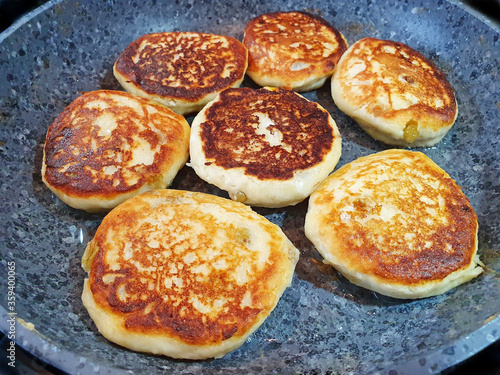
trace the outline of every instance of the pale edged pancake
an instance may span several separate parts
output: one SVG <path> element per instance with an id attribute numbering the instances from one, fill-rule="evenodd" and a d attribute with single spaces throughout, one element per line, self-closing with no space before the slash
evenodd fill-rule
<path id="1" fill-rule="evenodd" d="M 84 304 L 100 332 L 109 340 L 132 350 L 164 355 L 174 358 L 193 359 L 218 358 L 239 347 L 264 321 L 275 307 L 285 289 L 291 284 L 299 253 L 280 228 L 241 203 L 208 194 L 170 189 L 161 189 L 141 194 L 128 200 L 114 209 L 104 218 L 93 239 L 89 242 L 82 260 L 82 266 L 89 274 L 84 283 L 82 298 Z"/>
<path id="2" fill-rule="evenodd" d="M 52 122 L 47 131 L 42 166 L 42 179 L 49 189 L 64 202 L 71 207 L 91 212 L 107 211 L 130 197 L 147 190 L 167 187 L 188 159 L 190 128 L 186 120 L 169 109 L 154 102 L 119 91 L 100 90 L 85 93 L 76 99 Z"/>
<path id="3" fill-rule="evenodd" d="M 341 33 L 321 17 L 304 12 L 294 11 L 290 12 L 276 12 L 261 15 L 249 21 L 246 27 L 243 42 L 249 52 L 249 63 L 247 71 L 248 76 L 259 85 L 285 88 L 301 92 L 312 90 L 321 87 L 332 74 L 338 61 L 347 48 L 347 42 Z"/>
<path id="4" fill-rule="evenodd" d="M 451 128 L 458 114 L 458 109 L 453 89 L 443 72 L 432 62 L 421 54 L 405 44 L 393 41 L 370 38 L 364 38 L 353 44 L 344 54 L 338 64 L 332 79 L 331 89 L 333 99 L 338 108 L 357 121 L 362 128 L 374 138 L 390 145 L 410 147 L 431 146 L 439 142 Z"/>
<path id="5" fill-rule="evenodd" d="M 247 67 L 248 52 L 241 42 L 229 36 L 191 32 L 163 32 L 144 35 L 128 45 L 114 64 L 114 75 L 123 88 L 129 92 L 158 102 L 170 108 L 177 113 L 182 115 L 198 111 L 221 91 L 230 87 L 239 87 L 244 78 Z"/>
<path id="6" fill-rule="evenodd" d="M 226 89 L 194 118 L 191 126 L 190 153 L 190 165 L 200 178 L 228 192 L 231 198 L 249 205 L 268 207 L 282 207 L 296 204 L 310 195 L 336 166 L 341 154 L 341 136 L 333 119 L 319 104 L 310 101 L 293 91 L 273 88 L 252 89 L 248 88 Z"/>
<path id="7" fill-rule="evenodd" d="M 354 284 L 394 298 L 421 298 L 437 295 L 468 281 L 480 274 L 482 270 L 477 252 L 477 217 L 469 201 L 454 180 L 429 158 L 422 153 L 405 150 L 388 150 L 357 159 L 339 168 L 311 195 L 305 221 L 305 233 L 328 264 L 332 265 Z"/>

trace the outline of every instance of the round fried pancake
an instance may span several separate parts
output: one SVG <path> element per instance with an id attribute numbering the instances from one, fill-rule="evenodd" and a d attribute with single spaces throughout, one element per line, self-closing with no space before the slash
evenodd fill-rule
<path id="1" fill-rule="evenodd" d="M 232 199 L 251 205 L 269 207 L 281 207 L 296 204 L 309 196 L 334 168 L 340 158 L 341 150 L 341 137 L 334 121 L 326 110 L 316 103 L 309 101 L 293 91 L 267 88 L 255 90 L 247 88 L 225 90 L 202 110 L 193 120 L 190 143 L 190 164 L 202 179 L 227 191 Z"/>
<path id="2" fill-rule="evenodd" d="M 262 15 L 253 19 L 247 24 L 243 41 L 249 52 L 249 62 L 247 73 L 258 85 L 286 88 L 301 92 L 316 89 L 323 85 L 326 79 L 331 76 L 338 61 L 347 48 L 347 43 L 342 34 L 322 18 L 303 12 L 295 11 L 291 12 L 276 12 Z"/>
<path id="3" fill-rule="evenodd" d="M 374 138 L 390 145 L 418 147 L 434 145 L 441 140 L 454 123 L 458 112 L 454 91 L 442 71 L 437 68 L 435 64 L 407 45 L 393 41 L 364 38 L 352 45 L 340 60 L 332 78 L 332 97 L 338 108 L 358 122 L 360 126 Z"/>
<path id="4" fill-rule="evenodd" d="M 114 75 L 124 89 L 133 94 L 148 98 L 158 102 L 170 108 L 178 114 L 185 114 L 198 111 L 224 89 L 231 87 L 239 87 L 244 77 L 247 66 L 247 50 L 240 41 L 228 36 L 190 32 L 166 32 L 145 35 L 131 43 L 119 57 L 114 65 Z"/>
<path id="5" fill-rule="evenodd" d="M 84 304 L 99 330 L 109 340 L 133 350 L 161 354 L 175 358 L 196 359 L 220 357 L 242 345 L 251 333 L 255 331 L 271 313 L 285 289 L 290 286 L 299 254 L 280 228 L 241 203 L 208 194 L 169 189 L 147 192 L 130 199 L 113 210 L 105 217 L 86 249 L 81 265 L 90 275 L 85 281 L 82 299 Z"/>
<path id="6" fill-rule="evenodd" d="M 42 167 L 42 178 L 45 184 L 64 202 L 72 207 L 92 212 L 109 210 L 130 197 L 147 190 L 158 188 L 164 188 L 169 185 L 188 158 L 190 127 L 185 119 L 164 106 L 124 92 L 103 90 L 85 93 L 70 104 L 54 121 L 49 127 L 46 138 Z"/>
<path id="7" fill-rule="evenodd" d="M 477 217 L 468 200 L 453 180 L 438 166 L 422 153 L 403 150 L 388 150 L 358 159 L 338 169 L 311 195 L 305 222 L 305 233 L 328 263 L 337 269 L 348 279 L 355 284 L 395 298 L 421 298 L 440 294 L 475 277 L 482 272 L 477 254 Z"/>

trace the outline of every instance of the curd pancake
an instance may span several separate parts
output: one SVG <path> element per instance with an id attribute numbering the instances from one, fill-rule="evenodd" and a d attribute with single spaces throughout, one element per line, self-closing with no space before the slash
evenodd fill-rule
<path id="1" fill-rule="evenodd" d="M 477 217 L 471 205 L 457 184 L 438 166 L 424 154 L 405 150 L 388 150 L 358 159 L 338 169 L 311 195 L 305 222 L 305 233 L 325 259 L 325 263 L 331 264 L 353 283 L 385 295 L 397 298 L 421 298 L 440 294 L 479 275 L 482 270 L 477 252 Z"/>
<path id="2" fill-rule="evenodd" d="M 241 203 L 202 193 L 163 189 L 144 193 L 128 200 L 111 211 L 104 219 L 86 249 L 81 265 L 89 274 L 84 284 L 82 300 L 98 329 L 107 339 L 132 350 L 164 355 L 174 358 L 195 359 L 218 358 L 239 347 L 264 321 L 275 307 L 285 289 L 290 286 L 299 254 L 280 228 Z"/>
<path id="3" fill-rule="evenodd" d="M 187 160 L 188 155 L 190 128 L 186 120 L 165 107 L 142 98 L 136 97 L 124 92 L 103 90 L 85 93 L 70 104 L 54 121 L 48 128 L 42 165 L 42 179 L 49 189 L 64 202 L 72 207 L 92 212 L 109 210 L 130 197 L 147 190 L 167 187 Z"/>
<path id="4" fill-rule="evenodd" d="M 339 109 L 357 121 L 362 128 L 374 138 L 391 145 L 416 147 L 421 146 L 432 146 L 441 140 L 454 123 L 458 112 L 454 91 L 443 73 L 429 60 L 416 51 L 404 44 L 396 42 L 371 38 L 365 38 L 352 45 L 340 60 L 332 78 L 332 97 Z"/>
<path id="5" fill-rule="evenodd" d="M 338 61 L 347 48 L 347 43 L 342 34 L 322 18 L 303 12 L 295 11 L 291 12 L 277 12 L 262 15 L 253 19 L 247 24 L 243 41 L 249 52 L 249 63 L 247 73 L 258 85 L 286 88 L 301 92 L 315 89 L 323 85 L 326 79 L 331 76 Z"/>
<path id="6" fill-rule="evenodd" d="M 247 50 L 240 41 L 228 36 L 190 32 L 167 32 L 144 35 L 130 44 L 119 57 L 114 65 L 114 75 L 124 89 L 133 94 L 148 98 L 158 102 L 170 108 L 178 114 L 185 114 L 198 111 L 224 89 L 231 87 L 238 87 L 243 80 L 247 66 Z"/>
<path id="7" fill-rule="evenodd" d="M 341 137 L 334 121 L 326 110 L 316 103 L 309 101 L 293 91 L 278 89 L 258 89 L 241 88 L 225 90 L 213 101 L 208 104 L 193 120 L 190 143 L 190 164 L 200 178 L 227 191 L 232 199 L 251 205 L 267 207 L 281 207 L 296 204 L 309 196 L 334 168 L 341 156 Z"/>

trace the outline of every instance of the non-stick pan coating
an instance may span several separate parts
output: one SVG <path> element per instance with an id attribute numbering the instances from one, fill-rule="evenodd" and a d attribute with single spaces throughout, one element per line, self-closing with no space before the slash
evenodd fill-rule
<path id="1" fill-rule="evenodd" d="M 2 226 L 0 248 L 0 329 L 9 333 L 8 313 L 12 312 L 35 327 L 18 322 L 15 331 L 17 343 L 41 358 L 70 373 L 170 373 L 181 374 L 222 373 L 357 373 L 387 372 L 407 373 L 438 372 L 472 355 L 500 338 L 500 231 L 499 226 L 500 52 L 499 33 L 456 5 L 443 1 L 374 2 L 365 0 L 321 0 L 308 2 L 308 9 L 299 1 L 238 0 L 216 1 L 75 1 L 52 1 L 0 36 L 0 214 Z M 363 37 L 371 36 L 406 43 L 432 60 L 443 70 L 456 92 L 459 109 L 458 121 L 442 141 L 434 147 L 420 149 L 450 174 L 463 189 L 479 216 L 479 253 L 487 271 L 480 277 L 441 296 L 415 301 L 403 301 L 387 298 L 352 285 L 333 269 L 322 264 L 320 256 L 304 235 L 303 226 L 308 201 L 286 209 L 255 209 L 282 227 L 301 253 L 292 286 L 286 291 L 274 312 L 243 346 L 222 359 L 206 361 L 175 361 L 165 357 L 135 353 L 110 343 L 99 334 L 79 299 L 85 274 L 79 261 L 102 218 L 69 208 L 56 199 L 42 183 L 40 173 L 43 143 L 49 123 L 82 92 L 100 89 L 120 89 L 112 74 L 112 65 L 122 50 L 137 37 L 150 32 L 179 30 L 218 33 L 242 39 L 245 25 L 252 17 L 275 10 L 305 10 L 321 16 L 342 32 L 350 45 Z M 327 83 L 322 89 L 305 94 L 308 99 L 317 101 L 332 114 L 343 137 L 343 153 L 338 167 L 358 157 L 386 149 L 385 145 L 373 140 L 334 106 Z M 225 196 L 223 192 L 201 181 L 189 167 L 184 167 L 174 182 L 174 188 L 202 191 Z M 15 263 L 15 308 L 9 311 L 7 287 L 9 261 Z M 244 85 L 255 86 L 247 79 Z"/>

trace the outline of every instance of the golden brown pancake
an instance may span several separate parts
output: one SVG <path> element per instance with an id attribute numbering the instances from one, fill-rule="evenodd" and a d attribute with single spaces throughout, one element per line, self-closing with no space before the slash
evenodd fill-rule
<path id="1" fill-rule="evenodd" d="M 458 112 L 454 91 L 441 70 L 428 59 L 405 44 L 387 40 L 380 40 L 373 38 L 364 38 L 352 45 L 340 60 L 332 78 L 332 96 L 337 107 L 358 122 L 360 126 L 374 138 L 391 145 L 416 147 L 421 146 L 432 146 L 441 140 L 454 123 Z"/>
<path id="2" fill-rule="evenodd" d="M 165 32 L 145 35 L 132 42 L 119 57 L 114 66 L 114 75 L 124 89 L 133 94 L 148 98 L 158 102 L 170 108 L 178 114 L 185 114 L 198 111 L 221 91 L 230 87 L 238 87 L 243 80 L 247 65 L 247 50 L 240 42 L 232 37 L 212 34 L 189 32 Z"/>
<path id="3" fill-rule="evenodd" d="M 42 178 L 45 184 L 64 202 L 72 207 L 92 212 L 109 210 L 128 198 L 147 190 L 167 187 L 187 160 L 188 153 L 190 129 L 187 121 L 164 106 L 124 92 L 102 90 L 83 94 L 71 103 L 54 121 L 49 127 L 46 138 L 42 168 Z"/>
<path id="4" fill-rule="evenodd" d="M 341 137 L 334 121 L 326 110 L 316 103 L 309 101 L 293 91 L 267 88 L 255 90 L 247 88 L 225 90 L 199 113 L 192 122 L 192 135 L 190 141 L 190 164 L 202 179 L 228 192 L 231 198 L 251 205 L 269 207 L 281 207 L 296 204 L 309 196 L 334 168 L 340 158 L 341 150 Z"/>
<path id="5" fill-rule="evenodd" d="M 348 279 L 355 284 L 395 298 L 421 298 L 440 294 L 475 277 L 482 272 L 477 252 L 477 217 L 470 203 L 457 184 L 438 166 L 424 154 L 405 150 L 387 150 L 358 159 L 338 169 L 311 195 L 305 222 L 305 233 L 328 263 L 335 267 Z"/>
<path id="6" fill-rule="evenodd" d="M 294 12 L 277 12 L 264 14 L 251 20 L 246 26 L 243 42 L 249 52 L 249 63 L 247 73 L 258 85 L 286 88 L 301 92 L 315 89 L 323 85 L 326 79 L 331 76 L 338 61 L 347 48 L 347 42 L 341 33 L 320 17 L 304 12 L 292 11 Z"/>
<path id="7" fill-rule="evenodd" d="M 84 304 L 99 330 L 109 340 L 133 350 L 161 354 L 175 358 L 196 359 L 220 357 L 237 348 L 259 327 L 275 307 L 283 292 L 291 283 L 299 253 L 279 228 L 243 204 L 208 194 L 169 189 L 147 192 L 130 199 L 113 210 L 105 217 L 85 252 L 82 265 L 89 275 L 85 282 L 82 298 Z"/>

